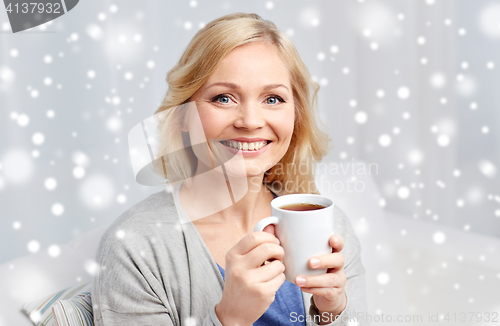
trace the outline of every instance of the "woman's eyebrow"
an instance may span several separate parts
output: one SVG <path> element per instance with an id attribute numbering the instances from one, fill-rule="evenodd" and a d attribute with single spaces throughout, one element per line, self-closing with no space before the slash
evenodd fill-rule
<path id="1" fill-rule="evenodd" d="M 223 82 L 215 82 L 217 83 L 213 83 L 206 87 L 206 89 L 211 88 L 209 87 L 220 86 L 224 86 L 232 89 L 236 89 L 240 87 L 239 86 L 233 83 Z"/>
<path id="2" fill-rule="evenodd" d="M 207 89 L 214 86 L 224 86 L 232 89 L 236 89 L 240 88 L 239 86 L 233 83 L 223 82 L 215 82 L 217 83 L 213 83 L 206 87 L 205 89 Z M 277 88 L 282 87 L 289 91 L 289 88 L 283 84 L 271 84 L 263 87 L 263 90 L 266 91 Z"/>
<path id="3" fill-rule="evenodd" d="M 266 91 L 277 88 L 282 87 L 283 87 L 287 90 L 289 91 L 288 87 L 283 84 L 273 84 L 269 85 L 266 85 L 264 88 L 265 92 Z"/>

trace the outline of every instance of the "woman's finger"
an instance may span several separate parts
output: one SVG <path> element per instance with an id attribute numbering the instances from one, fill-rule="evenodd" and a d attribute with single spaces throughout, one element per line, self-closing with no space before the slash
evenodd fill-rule
<path id="1" fill-rule="evenodd" d="M 343 254 L 339 252 L 329 254 L 316 256 L 311 258 L 309 261 L 309 266 L 314 269 L 339 269 L 344 267 L 345 262 L 345 258 Z"/>
<path id="2" fill-rule="evenodd" d="M 236 254 L 243 255 L 249 252 L 256 247 L 264 242 L 276 244 L 280 242 L 274 235 L 267 232 L 257 231 L 259 232 L 252 232 L 247 235 L 240 240 L 232 249 Z"/>
<path id="3" fill-rule="evenodd" d="M 343 290 L 343 288 L 318 288 L 304 287 L 300 289 L 304 292 L 323 297 L 330 300 L 342 294 Z"/>
<path id="4" fill-rule="evenodd" d="M 284 274 L 285 273 L 279 273 L 279 274 L 270 280 L 266 282 L 264 282 L 257 286 L 269 287 L 279 289 L 284 282 L 285 282 L 286 278 Z"/>
<path id="5" fill-rule="evenodd" d="M 282 261 L 284 256 L 284 251 L 283 247 L 275 243 L 264 242 L 260 244 L 253 249 L 244 256 L 246 256 L 245 261 L 245 267 L 249 269 L 255 268 L 261 266 L 263 262 L 274 258 L 275 259 Z"/>
<path id="6" fill-rule="evenodd" d="M 304 287 L 311 287 L 315 288 L 318 287 L 341 287 L 343 288 L 346 282 L 346 278 L 343 270 L 337 272 L 327 273 L 316 275 L 298 276 L 294 279 L 297 286 Z"/>
<path id="7" fill-rule="evenodd" d="M 280 274 L 284 272 L 285 268 L 282 262 L 278 260 L 273 261 L 268 263 L 258 268 L 249 271 L 248 276 L 251 280 L 253 282 L 259 283 L 263 282 L 267 282 L 271 280 Z"/>
<path id="8" fill-rule="evenodd" d="M 275 235 L 275 226 L 274 224 L 270 224 L 266 226 L 263 230 L 263 232 L 265 232 L 269 233 L 273 235 Z"/>
<path id="9" fill-rule="evenodd" d="M 329 243 L 332 248 L 332 252 L 339 252 L 343 249 L 344 245 L 344 241 L 341 235 L 332 235 L 329 239 Z"/>

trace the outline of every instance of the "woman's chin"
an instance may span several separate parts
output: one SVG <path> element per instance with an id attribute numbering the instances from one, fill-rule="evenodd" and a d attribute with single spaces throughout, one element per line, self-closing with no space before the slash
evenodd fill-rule
<path id="1" fill-rule="evenodd" d="M 247 167 L 244 169 L 238 168 L 240 169 L 234 169 L 229 166 L 226 166 L 226 173 L 229 177 L 238 178 L 244 178 L 246 179 L 256 177 L 263 177 L 265 170 L 261 168 L 262 169 L 260 169 L 253 167 L 249 168 Z"/>

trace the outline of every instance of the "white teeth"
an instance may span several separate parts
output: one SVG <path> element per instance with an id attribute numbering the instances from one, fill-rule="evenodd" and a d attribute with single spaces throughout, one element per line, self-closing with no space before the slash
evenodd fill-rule
<path id="1" fill-rule="evenodd" d="M 266 145 L 267 145 L 267 141 L 255 142 L 247 143 L 247 142 L 227 141 L 223 143 L 225 144 L 225 145 L 236 149 L 243 150 L 251 151 L 254 150 L 259 150 Z"/>

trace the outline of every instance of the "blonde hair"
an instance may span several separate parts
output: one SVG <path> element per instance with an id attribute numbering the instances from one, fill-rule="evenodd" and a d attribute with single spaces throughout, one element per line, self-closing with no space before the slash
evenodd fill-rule
<path id="1" fill-rule="evenodd" d="M 214 20 L 198 31 L 189 44 L 178 62 L 167 74 L 168 91 L 156 113 L 162 113 L 158 128 L 159 138 L 159 153 L 179 153 L 162 162 L 166 167 L 156 167 L 165 175 L 167 170 L 177 176 L 168 175 L 170 179 L 186 179 L 192 176 L 196 168 L 197 160 L 192 150 L 178 151 L 189 145 L 189 137 L 183 136 L 179 128 L 182 124 L 185 111 L 185 105 L 191 97 L 208 79 L 229 52 L 237 47 L 250 42 L 267 42 L 276 46 L 279 54 L 289 69 L 295 106 L 295 117 L 294 130 L 288 150 L 279 162 L 264 173 L 264 183 L 279 195 L 294 193 L 318 193 L 314 180 L 314 164 L 322 159 L 328 150 L 329 139 L 326 133 L 319 129 L 315 109 L 319 85 L 313 81 L 306 66 L 302 61 L 293 43 L 271 22 L 263 19 L 256 14 L 234 13 Z M 302 167 L 306 167 L 306 172 L 302 173 Z"/>

